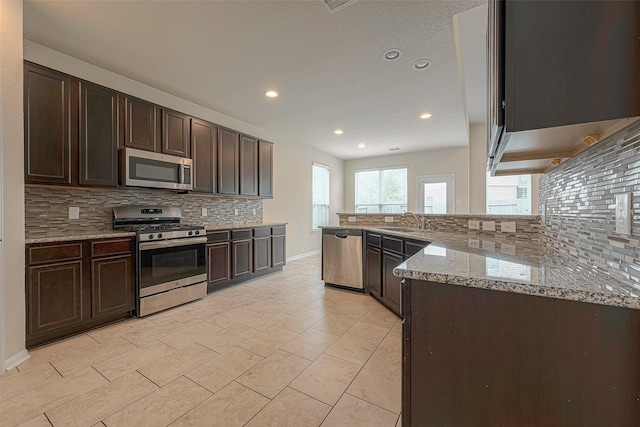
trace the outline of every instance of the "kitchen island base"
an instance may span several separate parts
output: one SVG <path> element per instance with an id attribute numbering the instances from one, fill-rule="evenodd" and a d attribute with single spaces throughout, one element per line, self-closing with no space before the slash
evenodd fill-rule
<path id="1" fill-rule="evenodd" d="M 410 426 L 615 426 L 640 426 L 640 311 L 633 309 L 416 280 L 407 280 L 404 292 L 405 314 L 403 336 L 403 426 Z"/>

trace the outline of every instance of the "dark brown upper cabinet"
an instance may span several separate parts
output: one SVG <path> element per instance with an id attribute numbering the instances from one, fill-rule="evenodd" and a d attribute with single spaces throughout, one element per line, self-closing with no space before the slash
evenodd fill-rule
<path id="1" fill-rule="evenodd" d="M 273 198 L 273 151 L 274 147 L 272 143 L 264 141 L 258 141 L 258 196 L 268 198 Z"/>
<path id="2" fill-rule="evenodd" d="M 240 135 L 240 195 L 249 196 L 258 196 L 258 142 L 256 138 L 244 135 Z"/>
<path id="3" fill-rule="evenodd" d="M 160 129 L 160 116 L 158 106 L 153 104 L 130 96 L 124 95 L 122 99 L 124 118 L 124 146 L 134 148 L 150 151 L 159 151 Z"/>
<path id="4" fill-rule="evenodd" d="M 75 151 L 76 144 L 71 143 L 77 134 L 77 115 L 73 115 L 72 99 L 76 103 L 78 98 L 72 96 L 72 80 L 70 76 L 29 63 L 24 64 L 24 77 L 25 177 L 25 182 L 38 183 L 71 184 L 73 180 L 72 171 L 73 157 L 78 155 Z"/>
<path id="5" fill-rule="evenodd" d="M 191 139 L 194 173 L 193 192 L 216 193 L 217 147 L 218 130 L 216 125 L 196 119 L 192 119 L 191 124 Z"/>
<path id="6" fill-rule="evenodd" d="M 118 142 L 118 111 L 117 92 L 100 86 L 85 82 L 80 82 L 80 121 L 79 144 L 79 181 L 80 185 L 113 186 L 118 186 L 118 160 L 117 156 Z"/>
<path id="7" fill-rule="evenodd" d="M 190 124 L 191 118 L 184 114 L 166 109 L 162 109 L 162 144 L 161 153 L 183 157 L 190 158 Z"/>
<path id="8" fill-rule="evenodd" d="M 218 172 L 217 193 L 228 195 L 239 195 L 239 133 L 230 129 L 218 128 L 218 158 L 217 160 Z"/>

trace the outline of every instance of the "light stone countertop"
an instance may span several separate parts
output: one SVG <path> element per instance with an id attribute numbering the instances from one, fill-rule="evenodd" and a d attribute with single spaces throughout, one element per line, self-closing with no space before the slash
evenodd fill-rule
<path id="1" fill-rule="evenodd" d="M 77 231 L 72 231 L 62 235 L 60 231 L 52 233 L 43 232 L 42 236 L 34 237 L 25 238 L 25 244 L 48 243 L 71 241 L 115 238 L 122 237 L 131 237 L 136 236 L 136 232 L 127 230 L 116 230 L 109 228 L 107 229 L 95 229 L 87 232 Z M 234 229 L 239 229 L 252 228 L 265 226 L 276 226 L 287 225 L 283 222 L 276 222 L 272 223 L 238 224 L 210 224 L 204 225 L 207 231 Z"/>
<path id="2" fill-rule="evenodd" d="M 429 232 L 404 232 L 372 227 L 345 227 L 326 227 L 328 228 L 363 229 L 432 243 L 394 269 L 394 275 L 404 278 L 480 288 L 608 305 L 640 309 L 640 288 L 613 278 L 573 259 L 555 252 L 538 241 L 457 233 Z"/>

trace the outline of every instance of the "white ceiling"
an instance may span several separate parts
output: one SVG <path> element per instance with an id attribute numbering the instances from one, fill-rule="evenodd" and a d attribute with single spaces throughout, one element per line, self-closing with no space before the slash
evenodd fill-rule
<path id="1" fill-rule="evenodd" d="M 484 122 L 484 61 L 486 1 L 379 1 L 361 0 L 334 14 L 329 14 L 319 0 L 277 1 L 61 1 L 39 0 L 24 2 L 24 32 L 27 39 L 264 129 L 281 139 L 310 145 L 343 159 L 392 154 L 388 148 L 400 147 L 399 153 L 468 145 L 468 122 Z M 382 53 L 390 48 L 399 48 L 403 55 L 394 62 L 383 61 Z M 430 59 L 433 65 L 422 71 L 412 70 L 412 64 L 419 59 Z M 266 99 L 264 91 L 273 88 L 281 94 L 277 99 Z M 421 120 L 417 117 L 424 112 L 433 113 L 431 120 Z M 342 136 L 333 135 L 336 128 L 345 130 Z M 367 148 L 356 148 L 362 142 Z"/>

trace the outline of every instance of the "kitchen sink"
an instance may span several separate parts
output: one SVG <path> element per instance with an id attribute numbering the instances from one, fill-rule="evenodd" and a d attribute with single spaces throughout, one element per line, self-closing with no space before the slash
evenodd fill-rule
<path id="1" fill-rule="evenodd" d="M 402 232 L 418 232 L 422 230 L 415 228 L 390 227 L 377 227 L 381 230 L 389 231 Z"/>

